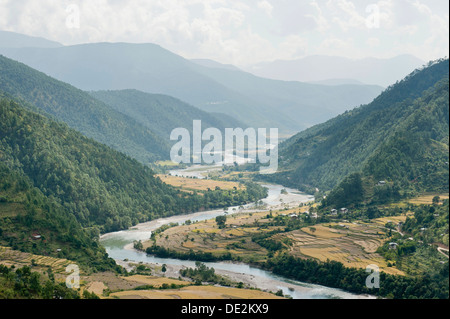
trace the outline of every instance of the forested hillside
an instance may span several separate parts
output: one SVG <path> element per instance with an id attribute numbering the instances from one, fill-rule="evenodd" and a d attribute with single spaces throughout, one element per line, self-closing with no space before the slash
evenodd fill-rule
<path id="1" fill-rule="evenodd" d="M 29 178 L 24 175 L 22 170 L 17 165 L 14 169 L 7 167 L 15 164 L 8 161 L 5 153 L 0 148 L 0 246 L 10 247 L 15 250 L 25 251 L 30 253 L 68 259 L 76 262 L 85 269 L 102 270 L 115 269 L 115 262 L 107 256 L 106 252 L 94 237 L 96 233 L 82 228 L 74 216 L 54 198 L 47 197 L 37 188 L 33 186 Z M 37 240 L 34 236 L 41 236 Z"/>
<path id="2" fill-rule="evenodd" d="M 327 122 L 300 133 L 280 146 L 280 173 L 272 177 L 272 180 L 307 190 L 317 187 L 321 190 L 330 190 L 337 186 L 350 174 L 359 172 L 371 177 L 375 183 L 382 181 L 408 188 L 431 191 L 448 189 L 448 133 L 449 125 L 448 82 L 449 60 L 440 60 L 421 70 L 417 70 L 402 81 L 389 88 L 370 104 L 345 113 Z"/>
<path id="3" fill-rule="evenodd" d="M 56 80 L 27 66 L 4 57 L 0 55 L 0 90 L 25 101 L 33 105 L 43 112 L 52 116 L 66 123 L 72 128 L 98 141 L 135 158 L 144 163 L 151 162 L 158 159 L 167 159 L 170 152 L 167 143 L 148 128 L 140 124 L 135 120 L 117 111 L 92 97 L 87 93 L 65 83 Z"/>
<path id="4" fill-rule="evenodd" d="M 175 98 L 165 95 L 144 93 L 136 90 L 121 90 L 119 91 L 98 91 L 89 93 L 94 97 L 110 106 L 116 110 L 127 115 L 146 127 L 150 129 L 164 139 L 170 142 L 170 135 L 173 129 L 178 128 L 185 128 L 192 132 L 193 120 L 201 120 L 203 128 L 215 127 L 224 132 L 224 128 L 246 128 L 246 125 L 224 114 L 210 114 L 194 107 Z"/>
<path id="5" fill-rule="evenodd" d="M 3 97 L 0 101 L 0 155 L 4 164 L 11 169 L 22 170 L 30 180 L 33 186 L 39 188 L 44 195 L 53 199 L 71 213 L 83 227 L 91 227 L 94 233 L 125 229 L 133 225 L 159 217 L 187 213 L 209 208 L 223 207 L 229 204 L 241 204 L 258 200 L 264 196 L 263 188 L 238 191 L 217 190 L 198 195 L 194 195 L 174 189 L 155 177 L 151 169 L 135 160 L 104 145 L 90 139 L 62 124 L 27 110 L 13 100 Z"/>

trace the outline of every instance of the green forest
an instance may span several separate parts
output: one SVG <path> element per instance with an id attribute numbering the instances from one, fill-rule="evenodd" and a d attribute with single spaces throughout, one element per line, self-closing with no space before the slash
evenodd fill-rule
<path id="1" fill-rule="evenodd" d="M 83 229 L 74 216 L 53 198 L 44 196 L 40 190 L 32 185 L 31 180 L 18 170 L 14 171 L 9 168 L 0 161 L 0 246 L 10 247 L 15 250 L 32 253 L 36 255 L 44 255 L 76 261 L 87 271 L 119 270 L 114 261 L 108 257 L 104 248 L 98 244 L 98 241 L 89 230 Z M 33 233 L 41 236 L 40 240 L 32 240 Z"/>
<path id="2" fill-rule="evenodd" d="M 125 114 L 119 112 L 85 92 L 63 82 L 56 80 L 21 63 L 9 59 L 0 55 L 0 90 L 21 101 L 23 106 L 44 114 L 65 123 L 70 127 L 99 142 L 109 146 L 134 158 L 145 164 L 161 159 L 167 159 L 170 149 L 166 141 L 151 130 Z"/>
<path id="3" fill-rule="evenodd" d="M 159 94 L 150 94 L 135 90 L 121 90 L 119 91 L 103 91 L 89 92 L 93 97 L 103 102 L 118 111 L 134 119 L 157 134 L 164 140 L 170 143 L 170 135 L 173 129 L 178 128 L 185 128 L 192 132 L 193 120 L 201 120 L 204 128 L 214 127 L 224 132 L 225 128 L 246 127 L 245 125 L 224 114 L 218 114 L 216 115 L 202 111 L 173 97 Z"/>

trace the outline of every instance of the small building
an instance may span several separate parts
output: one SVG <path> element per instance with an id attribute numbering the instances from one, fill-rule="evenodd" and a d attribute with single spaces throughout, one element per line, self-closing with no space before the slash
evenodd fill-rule
<path id="1" fill-rule="evenodd" d="M 298 219 L 298 215 L 294 213 L 293 213 L 288 216 L 292 219 Z"/>
<path id="2" fill-rule="evenodd" d="M 378 186 L 382 186 L 386 185 L 386 181 L 379 181 L 378 184 Z"/>
<path id="3" fill-rule="evenodd" d="M 337 216 L 338 212 L 336 209 L 332 209 L 331 211 L 331 215 L 336 216 Z"/>
<path id="4" fill-rule="evenodd" d="M 318 217 L 317 213 L 313 213 L 309 216 L 312 218 L 317 219 Z"/>
<path id="5" fill-rule="evenodd" d="M 31 237 L 35 240 L 38 240 L 42 238 L 41 235 L 37 234 L 38 235 L 34 235 Z"/>
<path id="6" fill-rule="evenodd" d="M 389 249 L 392 250 L 397 249 L 398 243 L 392 242 L 390 243 L 389 244 Z"/>
<path id="7" fill-rule="evenodd" d="M 341 208 L 340 211 L 341 213 L 346 214 L 348 213 L 348 209 L 346 208 Z"/>

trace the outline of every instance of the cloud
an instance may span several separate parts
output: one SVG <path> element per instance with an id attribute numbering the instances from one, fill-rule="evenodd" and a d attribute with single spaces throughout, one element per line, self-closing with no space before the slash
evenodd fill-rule
<path id="1" fill-rule="evenodd" d="M 372 38 L 368 38 L 366 42 L 367 45 L 372 48 L 378 47 L 380 44 L 380 39 L 378 38 L 370 37 Z"/>
<path id="2" fill-rule="evenodd" d="M 314 8 L 316 10 L 316 14 L 306 14 L 305 17 L 311 17 L 316 23 L 317 30 L 320 32 L 324 32 L 328 30 L 330 27 L 328 20 L 324 15 L 322 10 L 318 3 L 314 1 L 310 3 L 310 6 Z"/>
<path id="3" fill-rule="evenodd" d="M 435 0 L 310 0 L 306 1 L 290 0 L 254 0 L 250 1 L 234 0 L 59 0 L 0 0 L 0 29 L 48 38 L 68 45 L 89 42 L 149 42 L 156 43 L 188 58 L 211 58 L 221 62 L 242 65 L 258 62 L 263 60 L 288 59 L 310 54 L 342 55 L 355 58 L 374 55 L 391 55 L 410 53 L 426 60 L 443 56 L 448 52 L 449 27 L 448 2 Z M 367 29 L 366 21 L 370 13 L 365 10 L 372 4 L 378 5 L 380 28 Z M 67 26 L 68 5 L 75 5 L 79 10 L 79 29 Z"/>
<path id="4" fill-rule="evenodd" d="M 266 0 L 258 2 L 257 6 L 261 9 L 271 18 L 272 18 L 272 16 L 273 6 L 267 1 Z"/>
<path id="5" fill-rule="evenodd" d="M 366 27 L 366 23 L 367 17 L 359 13 L 355 5 L 352 1 L 344 0 L 331 0 L 327 3 L 327 7 L 332 15 L 333 16 L 332 21 L 340 27 L 345 32 Z"/>

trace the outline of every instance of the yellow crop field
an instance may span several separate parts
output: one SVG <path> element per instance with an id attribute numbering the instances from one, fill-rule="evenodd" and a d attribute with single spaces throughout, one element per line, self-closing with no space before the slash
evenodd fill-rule
<path id="1" fill-rule="evenodd" d="M 345 235 L 341 233 L 337 230 L 333 229 L 331 229 L 322 225 L 318 225 L 318 226 L 302 228 L 302 231 L 310 235 L 315 236 L 321 238 L 338 238 L 343 236 Z"/>
<path id="2" fill-rule="evenodd" d="M 374 264 L 378 266 L 383 271 L 387 273 L 404 275 L 404 273 L 393 267 L 388 267 L 386 262 L 382 256 L 376 253 L 377 248 L 382 245 L 385 240 L 382 236 L 385 230 L 384 225 L 389 220 L 398 222 L 406 219 L 405 215 L 396 217 L 382 218 L 376 220 L 371 224 L 333 223 L 311 227 L 307 227 L 288 233 L 293 242 L 290 252 L 294 256 L 306 258 L 311 257 L 322 261 L 333 260 L 340 262 L 348 267 L 365 268 L 369 265 Z M 277 238 L 276 234 L 273 238 Z"/>
<path id="3" fill-rule="evenodd" d="M 283 299 L 270 293 L 257 290 L 242 289 L 225 287 L 207 286 L 190 286 L 179 289 L 155 290 L 131 291 L 124 291 L 111 294 L 112 297 L 117 297 L 121 299 L 217 299 Z"/>
<path id="4" fill-rule="evenodd" d="M 193 191 L 193 190 L 202 191 L 206 191 L 209 189 L 214 190 L 218 187 L 223 190 L 231 190 L 235 189 L 241 190 L 245 188 L 242 184 L 235 182 L 221 181 L 201 179 L 197 179 L 181 177 L 162 174 L 157 175 L 163 182 L 170 185 L 184 190 L 188 190 Z"/>
<path id="5" fill-rule="evenodd" d="M 439 196 L 442 204 L 442 200 L 449 199 L 449 194 L 427 194 L 429 195 L 424 195 L 408 200 L 409 203 L 417 205 L 421 205 L 422 204 L 427 205 L 431 205 L 432 203 L 432 201 L 435 196 Z"/>

